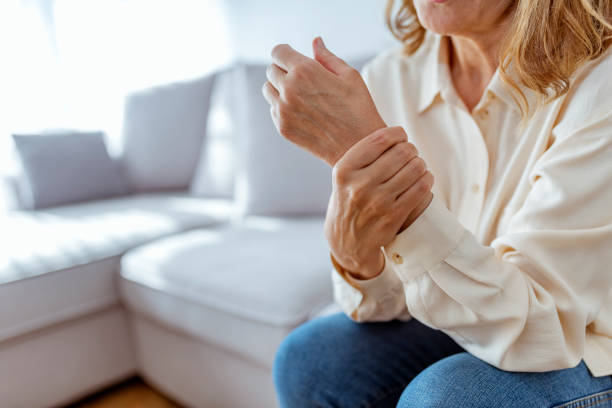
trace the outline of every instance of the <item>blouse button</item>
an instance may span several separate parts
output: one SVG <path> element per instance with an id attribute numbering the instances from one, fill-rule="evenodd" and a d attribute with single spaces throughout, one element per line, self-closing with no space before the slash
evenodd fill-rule
<path id="1" fill-rule="evenodd" d="M 403 263 L 403 259 L 402 256 L 395 252 L 395 253 L 392 254 L 392 259 L 395 264 L 399 264 L 398 265 Z"/>
<path id="2" fill-rule="evenodd" d="M 478 184 L 473 184 L 472 187 L 472 192 L 474 193 L 478 193 L 480 190 L 480 188 Z"/>

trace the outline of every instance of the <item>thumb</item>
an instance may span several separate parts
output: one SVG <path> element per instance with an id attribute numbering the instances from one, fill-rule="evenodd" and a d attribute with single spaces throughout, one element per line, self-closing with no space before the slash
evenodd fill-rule
<path id="1" fill-rule="evenodd" d="M 342 70 L 347 68 L 348 64 L 344 61 L 335 55 L 327 49 L 321 37 L 316 37 L 313 41 L 313 51 L 314 59 L 322 65 L 329 71 L 335 74 L 339 74 Z"/>

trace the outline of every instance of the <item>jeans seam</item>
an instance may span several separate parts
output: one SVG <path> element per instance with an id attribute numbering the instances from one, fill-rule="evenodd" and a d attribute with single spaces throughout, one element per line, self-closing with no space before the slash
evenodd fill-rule
<path id="1" fill-rule="evenodd" d="M 612 400 L 612 397 L 609 397 L 604 399 L 597 401 L 592 402 L 594 403 L 589 403 L 589 404 L 584 406 L 584 408 L 590 407 L 595 405 L 593 404 L 599 404 L 599 403 Z"/>
<path id="2" fill-rule="evenodd" d="M 569 408 L 573 407 L 580 408 L 584 408 L 593 407 L 597 404 L 608 401 L 612 400 L 612 395 L 602 399 L 593 400 L 586 405 L 580 405 L 584 402 L 586 402 L 590 399 L 597 398 L 600 396 L 604 396 L 607 394 L 612 394 L 612 389 L 608 389 L 592 394 L 564 403 L 560 405 L 555 405 L 551 408 Z"/>

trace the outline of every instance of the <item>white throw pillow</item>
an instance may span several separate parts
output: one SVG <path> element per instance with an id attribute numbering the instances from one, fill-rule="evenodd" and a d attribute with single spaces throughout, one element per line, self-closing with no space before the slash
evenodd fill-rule
<path id="1" fill-rule="evenodd" d="M 123 195 L 129 192 L 118 165 L 108 154 L 103 132 L 62 132 L 21 135 L 12 135 L 19 156 L 23 174 L 19 179 L 19 193 L 26 209 L 39 209 L 86 201 L 108 198 Z"/>
<path id="2" fill-rule="evenodd" d="M 123 130 L 123 154 L 122 159 L 126 176 L 131 187 L 137 191 L 184 189 L 188 187 L 193 177 L 200 153 L 202 143 L 205 137 L 210 98 L 215 75 L 211 74 L 200 79 L 156 87 L 129 95 L 125 103 Z"/>

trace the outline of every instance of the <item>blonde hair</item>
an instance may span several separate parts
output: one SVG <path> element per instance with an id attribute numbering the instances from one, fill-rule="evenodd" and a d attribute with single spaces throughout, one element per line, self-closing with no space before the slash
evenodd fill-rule
<path id="1" fill-rule="evenodd" d="M 612 14 L 612 0 L 516 0 L 514 16 L 501 51 L 499 64 L 501 77 L 512 90 L 524 116 L 528 115 L 531 108 L 519 85 L 535 91 L 542 96 L 542 101 L 549 101 L 566 93 L 569 88 L 571 76 L 585 63 L 598 57 L 610 46 L 612 37 L 612 25 L 610 21 Z M 404 44 L 404 52 L 409 55 L 417 51 L 424 42 L 426 30 L 418 20 L 413 0 L 399 0 L 399 7 L 396 7 L 396 0 L 388 0 L 386 10 L 386 22 L 393 35 Z M 511 68 L 512 76 L 508 73 Z"/>

